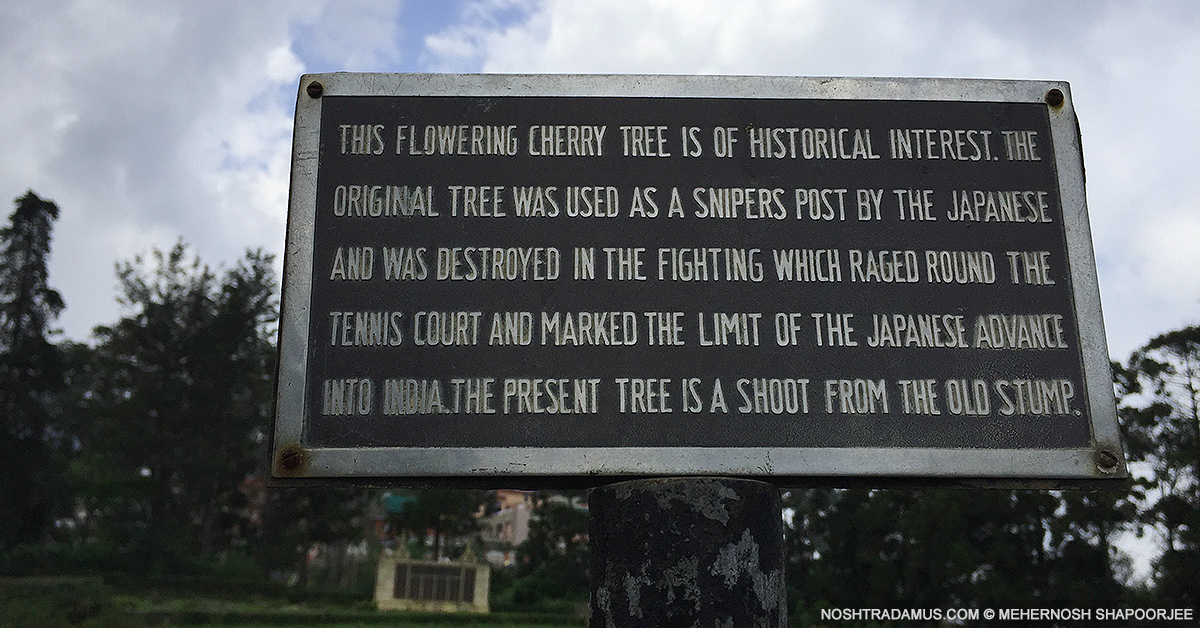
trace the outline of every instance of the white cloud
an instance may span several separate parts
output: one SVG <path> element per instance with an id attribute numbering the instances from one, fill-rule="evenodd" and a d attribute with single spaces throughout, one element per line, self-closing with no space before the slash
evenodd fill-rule
<path id="1" fill-rule="evenodd" d="M 0 133 L 7 150 L 0 154 L 0 193 L 12 199 L 29 188 L 58 202 L 63 213 L 56 230 L 50 278 L 68 303 L 60 323 L 72 337 L 84 338 L 93 325 L 115 319 L 113 262 L 184 237 L 209 263 L 233 263 L 247 247 L 261 247 L 282 255 L 294 100 L 299 76 L 306 69 L 297 49 L 328 62 L 348 64 L 338 69 L 379 69 L 378 64 L 396 62 L 396 4 L 304 4 L 285 2 L 232 2 L 186 3 L 81 0 L 73 2 L 17 3 L 0 7 L 0 66 L 5 68 L 6 91 L 0 92 Z M 293 38 L 300 30 L 314 37 L 298 43 Z"/>
<path id="2" fill-rule="evenodd" d="M 0 67 L 6 68 L 0 120 L 0 194 L 12 199 L 30 188 L 59 202 L 63 212 L 57 232 L 51 279 L 68 298 L 63 323 L 74 337 L 114 315 L 111 265 L 118 258 L 184 236 L 210 261 L 233 261 L 247 245 L 282 253 L 292 110 L 298 74 L 305 71 L 398 71 L 422 69 L 503 72 L 609 72 L 1029 78 L 1069 79 L 1083 130 L 1091 215 L 1111 345 L 1118 358 L 1153 334 L 1197 318 L 1195 219 L 1200 191 L 1191 156 L 1200 128 L 1193 106 L 1200 98 L 1200 16 L 1191 3 L 938 2 L 649 0 L 632 4 L 621 0 L 479 0 L 451 6 L 389 3 L 194 3 L 65 1 L 0 5 Z M 405 45 L 423 41 L 420 59 Z"/>
<path id="3" fill-rule="evenodd" d="M 448 51 L 447 65 L 466 60 L 479 63 L 485 72 L 661 72 L 806 75 L 913 75 L 913 61 L 926 61 L 923 76 L 977 76 L 967 67 L 981 59 L 1001 60 L 1019 73 L 1031 65 L 1027 51 L 1013 49 L 1010 39 L 988 28 L 989 20 L 957 9 L 955 4 L 750 0 L 742 2 L 715 0 L 662 0 L 640 3 L 600 0 L 585 3 L 555 0 L 543 3 L 521 23 L 506 23 L 496 17 L 496 3 L 476 3 L 462 23 L 426 39 L 431 51 Z"/>
<path id="4" fill-rule="evenodd" d="M 1189 2 L 1154 2 L 1131 5 L 1121 2 L 867 2 L 660 0 L 646 2 L 546 0 L 521 19 L 503 18 L 504 3 L 475 2 L 460 23 L 426 38 L 427 50 L 439 68 L 459 71 L 479 68 L 489 72 L 762 74 L 825 76 L 910 76 L 1053 79 L 1070 81 L 1083 132 L 1090 209 L 1111 349 L 1120 358 L 1153 335 L 1195 319 L 1200 304 L 1195 270 L 1200 242 L 1191 237 L 1200 185 L 1191 156 L 1200 131 L 1194 108 L 1200 97 L 1200 14 Z"/>
<path id="5" fill-rule="evenodd" d="M 399 1 L 359 0 L 343 0 L 338 2 L 304 4 L 307 10 L 295 16 L 291 36 L 293 41 L 303 48 L 303 56 L 316 66 L 306 69 L 311 72 L 342 71 L 397 71 L 397 65 L 403 61 L 400 50 L 403 37 L 402 21 L 396 18 L 402 12 Z"/>

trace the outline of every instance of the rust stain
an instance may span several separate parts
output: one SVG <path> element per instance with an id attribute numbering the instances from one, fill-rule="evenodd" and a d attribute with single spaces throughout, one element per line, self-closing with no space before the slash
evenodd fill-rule
<path id="1" fill-rule="evenodd" d="M 1097 453 L 1096 459 L 1098 467 L 1102 472 L 1109 473 L 1116 471 L 1120 461 L 1118 456 L 1114 452 L 1107 450 L 1102 450 Z"/>
<path id="2" fill-rule="evenodd" d="M 1065 97 L 1062 91 L 1056 88 L 1055 88 L 1048 91 L 1045 97 L 1045 102 L 1053 108 L 1056 109 L 1061 109 L 1065 102 Z"/>
<path id="3" fill-rule="evenodd" d="M 277 456 L 276 463 L 277 475 L 295 477 L 305 475 L 308 464 L 308 453 L 298 444 L 293 443 L 285 446 L 280 450 Z"/>

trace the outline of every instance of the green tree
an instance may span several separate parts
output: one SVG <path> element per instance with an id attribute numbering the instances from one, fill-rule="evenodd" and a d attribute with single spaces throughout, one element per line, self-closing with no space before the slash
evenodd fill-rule
<path id="1" fill-rule="evenodd" d="M 1189 326 L 1154 338 L 1133 353 L 1124 367 L 1117 366 L 1117 389 L 1121 398 L 1120 411 L 1125 423 L 1127 446 L 1141 485 L 1140 523 L 1160 538 L 1161 555 L 1156 562 L 1154 578 L 1156 594 L 1165 603 L 1200 606 L 1200 502 L 1200 326 Z"/>
<path id="2" fill-rule="evenodd" d="M 421 489 L 412 491 L 415 500 L 407 504 L 402 511 L 392 517 L 392 522 L 398 529 L 407 530 L 424 539 L 428 531 L 433 531 L 433 559 L 441 558 L 448 541 L 458 539 L 477 531 L 477 516 L 487 503 L 487 491 L 446 489 Z"/>
<path id="3" fill-rule="evenodd" d="M 55 204 L 29 191 L 15 201 L 16 206 L 6 226 L 0 230 L 0 479 L 0 548 L 40 540 L 49 525 L 53 508 L 53 496 L 59 492 L 52 465 L 52 452 L 47 445 L 49 396 L 62 388 L 63 375 L 59 351 L 50 340 L 51 326 L 65 305 L 58 292 L 49 287 L 47 261 L 50 251 L 52 227 L 60 212 Z"/>
<path id="4" fill-rule="evenodd" d="M 118 265 L 119 300 L 129 313 L 113 325 L 95 328 L 96 345 L 80 395 L 83 411 L 77 429 L 90 473 L 109 487 L 95 513 L 121 532 L 113 537 L 142 548 L 153 567 L 170 569 L 167 559 L 195 553 L 207 554 L 230 547 L 242 530 L 234 523 L 241 500 L 238 483 L 261 466 L 271 403 L 274 325 L 277 315 L 272 257 L 251 251 L 233 268 L 220 277 L 180 244 L 165 252 L 159 250 Z"/>
<path id="5" fill-rule="evenodd" d="M 261 525 L 250 527 L 249 547 L 257 563 L 266 571 L 291 571 L 297 574 L 300 582 L 309 582 L 307 551 L 316 544 L 334 544 L 361 539 L 365 531 L 362 518 L 374 493 L 369 488 L 318 486 L 275 489 L 266 491 Z"/>
<path id="6" fill-rule="evenodd" d="M 536 496 L 527 539 L 517 547 L 517 576 L 510 599 L 517 604 L 535 604 L 546 599 L 586 599 L 590 559 L 588 548 L 588 511 L 580 506 L 581 494 L 569 492 L 543 492 Z"/>
<path id="7" fill-rule="evenodd" d="M 828 606 L 938 608 L 974 606 L 1074 606 L 1117 602 L 1125 595 L 1121 579 L 1129 574 L 1127 564 L 1112 543 L 1126 514 L 1118 508 L 1113 494 L 1079 494 L 1039 491 L 944 489 L 902 490 L 813 490 L 790 491 L 784 501 L 789 517 L 785 539 L 789 564 L 787 581 L 795 600 L 791 617 L 801 625 L 818 621 L 820 608 Z"/>

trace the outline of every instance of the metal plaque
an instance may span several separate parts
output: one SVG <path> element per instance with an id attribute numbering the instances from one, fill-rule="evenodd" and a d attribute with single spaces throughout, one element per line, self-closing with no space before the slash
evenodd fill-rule
<path id="1" fill-rule="evenodd" d="M 297 102 L 272 465 L 275 478 L 539 484 L 634 476 L 733 475 L 801 482 L 991 482 L 1047 486 L 1127 478 L 1117 425 L 1085 200 L 1081 147 L 1068 84 L 1036 81 L 734 77 L 345 74 L 304 75 Z"/>

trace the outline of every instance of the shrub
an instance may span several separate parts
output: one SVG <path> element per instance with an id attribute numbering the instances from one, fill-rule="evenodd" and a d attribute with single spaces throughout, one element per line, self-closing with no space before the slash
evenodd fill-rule
<path id="1" fill-rule="evenodd" d="M 101 579 L 93 577 L 38 577 L 34 578 L 0 578 L 0 617 L 4 618 L 6 628 L 57 628 L 70 626 L 80 628 L 131 628 L 142 624 L 127 606 L 118 602 L 112 591 Z"/>

